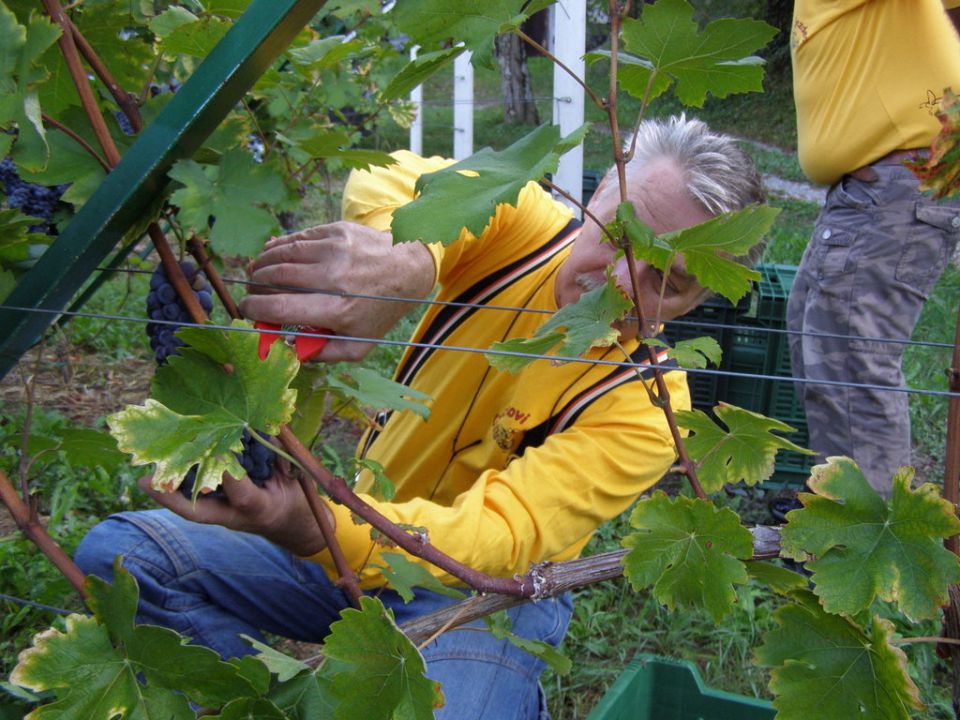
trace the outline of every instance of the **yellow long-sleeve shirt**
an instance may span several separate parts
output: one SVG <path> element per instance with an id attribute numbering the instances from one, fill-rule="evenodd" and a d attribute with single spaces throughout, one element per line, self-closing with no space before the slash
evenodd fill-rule
<path id="1" fill-rule="evenodd" d="M 934 114 L 946 87 L 960 93 L 960 40 L 944 9 L 960 6 L 960 0 L 795 0 L 791 40 L 800 165 L 811 180 L 830 185 L 846 173 L 873 162 L 895 150 L 928 147 L 941 128 Z"/>
<path id="2" fill-rule="evenodd" d="M 395 379 L 432 397 L 430 418 L 425 421 L 410 412 L 392 412 L 381 433 L 370 433 L 361 440 L 360 453 L 383 464 L 398 493 L 391 503 L 374 498 L 370 474 L 361 475 L 357 488 L 362 497 L 392 521 L 427 528 L 430 543 L 467 565 L 499 577 L 525 572 L 533 562 L 576 558 L 598 525 L 628 509 L 640 493 L 658 480 L 675 459 L 675 450 L 662 411 L 652 405 L 632 370 L 613 365 L 537 361 L 516 375 L 491 369 L 482 353 L 443 349 L 409 348 L 399 364 Z M 517 208 L 501 205 L 479 238 L 465 232 L 449 247 L 431 246 L 437 265 L 439 300 L 522 308 L 532 311 L 555 312 L 554 278 L 579 230 L 569 211 L 531 182 L 521 193 Z M 416 342 L 484 350 L 497 340 L 531 336 L 549 315 L 539 312 L 432 305 L 413 334 Z M 344 219 L 387 230 L 393 209 L 413 199 L 415 178 L 449 162 L 400 152 L 398 165 L 353 173 L 344 192 Z M 356 524 L 345 507 L 333 506 L 338 536 L 351 567 L 360 568 L 363 587 L 383 584 L 377 566 L 382 548 L 370 541 L 370 526 Z M 665 374 L 675 407 L 689 408 L 689 394 L 683 372 Z M 597 349 L 589 358 L 622 360 L 618 349 Z M 457 580 L 426 564 L 440 580 L 455 585 Z M 313 557 L 333 570 L 328 552 Z"/>

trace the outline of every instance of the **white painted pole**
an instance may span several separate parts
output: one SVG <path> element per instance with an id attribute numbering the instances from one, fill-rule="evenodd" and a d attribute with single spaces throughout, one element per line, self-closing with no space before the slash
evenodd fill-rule
<path id="1" fill-rule="evenodd" d="M 552 7 L 553 54 L 580 78 L 585 77 L 585 64 L 583 58 L 585 51 L 586 13 L 586 0 L 561 0 Z M 584 121 L 584 90 L 566 71 L 554 65 L 553 123 L 559 126 L 563 137 L 580 127 Z M 578 200 L 582 197 L 583 165 L 583 148 L 579 145 L 562 156 L 553 182 Z M 574 206 L 576 214 L 580 217 L 580 211 Z M 561 197 L 560 201 L 571 204 Z"/>
<path id="2" fill-rule="evenodd" d="M 410 101 L 413 106 L 414 118 L 409 131 L 409 148 L 414 154 L 423 155 L 423 121 L 422 114 L 423 110 L 422 97 L 422 86 L 419 85 L 410 92 Z M 410 59 L 413 60 L 417 58 L 418 46 L 414 46 L 410 51 Z"/>
<path id="3" fill-rule="evenodd" d="M 471 53 L 467 51 L 457 57 L 454 62 L 454 87 L 453 158 L 459 160 L 469 156 L 473 153 L 474 90 L 474 80 L 473 67 L 470 62 Z"/>

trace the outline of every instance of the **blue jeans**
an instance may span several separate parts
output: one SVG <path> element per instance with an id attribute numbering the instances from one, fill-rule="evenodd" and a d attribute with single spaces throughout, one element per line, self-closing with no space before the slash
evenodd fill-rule
<path id="1" fill-rule="evenodd" d="M 165 510 L 115 514 L 93 528 L 80 544 L 75 560 L 84 571 L 110 580 L 113 560 L 118 553 L 141 588 L 137 622 L 169 627 L 218 652 L 223 658 L 249 654 L 252 648 L 238 635 L 243 634 L 263 640 L 263 631 L 301 641 L 320 643 L 349 602 L 319 565 L 299 559 L 258 536 L 233 531 L 219 526 L 193 523 Z M 481 621 L 447 631 L 422 650 L 429 677 L 442 683 L 447 705 L 435 713 L 437 718 L 512 720 L 542 720 L 548 717 L 538 680 L 545 663 L 507 642 L 494 639 Z M 563 637 L 572 611 L 569 594 L 560 597 L 521 605 L 508 611 L 517 635 L 558 645 Z M 384 589 L 376 593 L 400 624 L 456 601 L 417 587 L 415 599 L 406 605 L 394 590 Z"/>

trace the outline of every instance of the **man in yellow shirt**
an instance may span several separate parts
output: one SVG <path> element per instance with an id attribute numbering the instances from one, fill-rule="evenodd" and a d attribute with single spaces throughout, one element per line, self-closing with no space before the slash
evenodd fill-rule
<path id="1" fill-rule="evenodd" d="M 889 496 L 895 469 L 910 462 L 910 426 L 907 394 L 875 387 L 903 387 L 901 363 L 905 340 L 909 340 L 926 297 L 944 269 L 960 235 L 960 201 L 937 203 L 917 191 L 918 182 L 903 162 L 923 155 L 941 128 L 935 114 L 946 87 L 960 92 L 960 40 L 951 21 L 960 19 L 960 0 L 795 0 L 791 40 L 800 163 L 811 180 L 831 187 L 800 266 L 788 303 L 788 329 L 798 332 L 790 337 L 792 367 L 804 400 L 812 448 L 823 456 L 844 455 L 854 458 L 875 490 Z M 816 384 L 814 380 L 836 381 L 834 385 Z M 871 387 L 846 387 L 842 383 L 855 383 Z"/>
<path id="2" fill-rule="evenodd" d="M 630 367 L 538 361 L 516 375 L 492 369 L 480 353 L 455 352 L 456 347 L 488 348 L 493 341 L 532 335 L 548 313 L 577 300 L 584 291 L 604 282 L 608 267 L 625 286 L 627 269 L 594 222 L 574 222 L 570 211 L 532 182 L 522 190 L 516 207 L 501 205 L 479 237 L 465 231 L 447 248 L 416 243 L 394 245 L 388 231 L 393 210 L 413 199 L 416 178 L 449 162 L 399 152 L 394 166 L 353 173 L 344 192 L 344 220 L 272 241 L 253 265 L 252 280 L 257 284 L 422 299 L 438 284 L 437 303 L 428 308 L 396 373 L 396 380 L 432 396 L 429 421 L 406 411 L 381 418 L 383 431 L 364 436 L 358 453 L 380 462 L 397 489 L 391 502 L 377 496 L 371 478 L 361 474 L 356 489 L 368 503 L 392 521 L 426 528 L 431 543 L 467 565 L 504 578 L 528 570 L 530 563 L 575 558 L 598 526 L 623 512 L 671 466 L 676 454 L 662 411 L 653 404 Z M 76 559 L 84 570 L 108 577 L 113 557 L 119 552 L 141 587 L 140 621 L 170 626 L 229 657 L 250 651 L 240 634 L 258 637 L 261 630 L 318 643 L 349 602 L 334 582 L 326 545 L 300 492 L 277 477 L 261 489 L 246 480 L 225 483 L 226 498 L 191 503 L 178 493 L 150 493 L 169 510 L 119 514 L 95 527 L 80 546 Z M 627 182 L 638 215 L 658 233 L 683 228 L 762 199 L 756 171 L 735 144 L 697 121 L 676 119 L 642 124 Z M 446 704 L 437 717 L 508 719 L 544 717 L 538 682 L 543 662 L 475 626 L 446 632 L 423 649 L 430 677 L 442 683 Z M 380 338 L 410 306 L 324 294 L 263 291 L 243 299 L 243 313 L 254 319 L 331 328 L 342 336 Z M 383 584 L 381 549 L 343 507 L 329 506 L 343 552 L 365 588 L 377 593 L 401 623 L 452 602 L 448 597 L 418 588 L 409 605 Z M 515 634 L 557 645 L 563 637 L 572 607 L 569 595 L 522 605 L 510 611 Z M 685 313 L 704 298 L 704 290 L 679 262 L 671 273 L 662 313 L 665 320 Z M 620 196 L 612 174 L 593 197 L 589 209 L 604 223 L 612 221 Z M 654 316 L 661 286 L 660 272 L 639 263 L 640 294 L 645 313 Z M 359 359 L 371 344 L 334 339 L 323 349 L 320 360 Z M 671 371 L 665 377 L 676 405 L 690 406 L 684 373 Z M 640 358 L 635 327 L 622 331 L 624 349 Z M 589 359 L 618 359 L 616 350 L 595 349 Z M 443 583 L 455 581 L 430 567 Z"/>

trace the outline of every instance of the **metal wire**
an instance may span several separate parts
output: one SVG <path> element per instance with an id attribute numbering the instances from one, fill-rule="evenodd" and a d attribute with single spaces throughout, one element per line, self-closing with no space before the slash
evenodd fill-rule
<path id="1" fill-rule="evenodd" d="M 387 295 L 376 295 L 335 291 L 318 288 L 307 288 L 260 283 L 243 279 L 223 277 L 225 283 L 257 288 L 303 294 L 315 294 L 341 298 L 391 301 L 412 304 L 491 310 L 552 315 L 554 311 L 545 309 L 516 307 L 490 304 L 423 299 L 419 300 Z M 717 323 L 701 320 L 672 319 L 663 324 L 717 329 L 803 336 L 845 340 L 865 341 L 945 349 L 953 349 L 953 344 L 933 341 L 802 331 L 756 325 L 744 325 Z M 153 270 L 144 270 L 132 268 L 115 268 L 113 272 L 124 272 L 136 274 L 152 274 Z M 634 319 L 628 315 L 626 319 Z"/>
<path id="2" fill-rule="evenodd" d="M 65 616 L 78 612 L 52 606 L 39 603 L 25 599 L 0 593 L 0 600 L 7 601 L 22 606 L 30 607 Z"/>
<path id="3" fill-rule="evenodd" d="M 657 367 L 651 364 L 622 361 L 589 359 L 580 357 L 551 355 L 467 347 L 444 344 L 436 344 L 342 335 L 316 332 L 283 332 L 290 337 L 316 337 L 373 344 L 447 350 L 497 356 L 543 359 L 555 362 L 570 362 L 640 369 Z M 684 368 L 686 373 L 781 381 L 788 380 L 802 384 L 877 390 L 946 398 L 960 397 L 960 393 L 945 391 L 842 381 L 816 380 L 801 378 L 786 378 L 782 376 L 756 373 L 742 373 L 725 370 Z M 107 314 L 74 312 L 0 304 L 0 309 L 28 312 L 34 312 L 75 317 L 183 327 L 196 327 L 204 329 L 256 333 L 262 333 L 257 329 L 210 323 L 202 324 Z"/>

